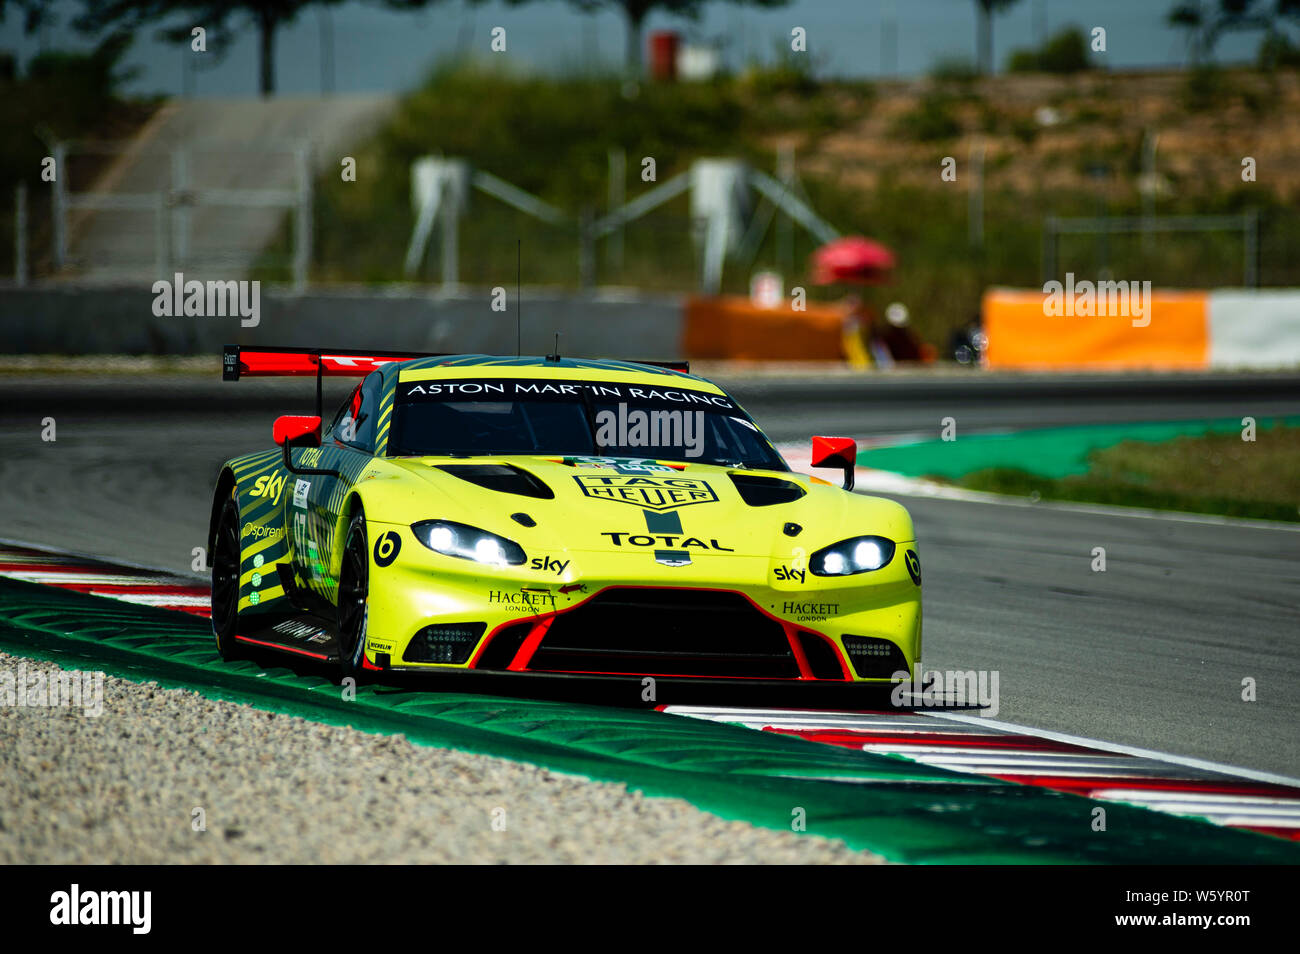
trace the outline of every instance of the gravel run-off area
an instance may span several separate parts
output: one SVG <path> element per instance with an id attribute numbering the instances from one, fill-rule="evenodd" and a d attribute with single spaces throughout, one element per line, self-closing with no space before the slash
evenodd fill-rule
<path id="1" fill-rule="evenodd" d="M 645 796 L 620 784 L 597 782 L 499 758 L 412 744 L 401 736 L 380 736 L 208 698 L 196 692 L 104 678 L 102 715 L 92 716 L 80 709 L 0 705 L 0 863 L 794 863 L 880 863 L 882 859 L 810 833 L 781 832 L 720 819 L 681 800 Z M 50 673 L 56 665 L 0 653 L 0 672 Z"/>

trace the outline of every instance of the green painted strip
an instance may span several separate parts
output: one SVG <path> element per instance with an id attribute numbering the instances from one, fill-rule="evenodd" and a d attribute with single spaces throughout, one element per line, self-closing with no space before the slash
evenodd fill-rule
<path id="1" fill-rule="evenodd" d="M 401 733 L 418 744 L 452 747 L 524 761 L 600 780 L 622 782 L 649 795 L 682 798 L 715 815 L 788 831 L 795 809 L 805 810 L 808 833 L 843 839 L 852 847 L 874 851 L 894 860 L 921 863 L 1300 863 L 1300 845 L 1118 804 L 1106 804 L 1108 831 L 1091 831 L 1093 801 L 1044 789 L 963 775 L 889 756 L 857 752 L 770 733 L 649 711 L 371 686 L 359 686 L 355 701 L 343 701 L 339 687 L 324 678 L 249 663 L 225 664 L 215 655 L 206 620 L 16 581 L 0 580 L 0 645 L 10 652 L 50 659 L 72 667 L 90 665 L 122 677 L 199 691 L 207 696 L 378 733 Z"/>
<path id="2" fill-rule="evenodd" d="M 1048 479 L 1088 473 L 1087 457 L 1092 451 L 1113 446 L 1126 440 L 1160 442 L 1182 436 L 1239 431 L 1242 427 L 1240 418 L 1167 422 L 1147 422 L 1038 429 L 996 434 L 958 435 L 954 441 L 935 440 L 863 450 L 859 455 L 859 466 L 899 473 L 910 477 L 939 476 L 955 480 L 977 471 L 992 468 L 1016 468 Z M 1300 417 L 1258 419 L 1259 429 L 1282 424 L 1289 426 L 1300 425 Z"/>

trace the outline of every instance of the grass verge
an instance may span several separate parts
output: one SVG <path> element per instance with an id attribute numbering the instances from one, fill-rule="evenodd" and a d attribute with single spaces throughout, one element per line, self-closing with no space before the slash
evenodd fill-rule
<path id="1" fill-rule="evenodd" d="M 1245 518 L 1300 522 L 1300 427 L 1281 426 L 1259 431 L 1254 441 L 1244 441 L 1239 433 L 1188 436 L 1157 443 L 1131 440 L 1090 453 L 1088 473 L 1052 479 L 1013 468 L 989 468 L 970 473 L 955 483 L 971 489 L 1013 495 L 1211 514 Z"/>

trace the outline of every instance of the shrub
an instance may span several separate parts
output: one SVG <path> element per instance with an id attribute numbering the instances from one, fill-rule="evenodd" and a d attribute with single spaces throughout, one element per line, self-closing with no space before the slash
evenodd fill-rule
<path id="1" fill-rule="evenodd" d="M 1070 26 L 1057 33 L 1037 50 L 1017 50 L 1010 55 L 1007 68 L 1011 72 L 1040 72 L 1062 74 L 1076 73 L 1092 68 L 1089 56 L 1088 38 L 1082 29 L 1076 26 Z"/>

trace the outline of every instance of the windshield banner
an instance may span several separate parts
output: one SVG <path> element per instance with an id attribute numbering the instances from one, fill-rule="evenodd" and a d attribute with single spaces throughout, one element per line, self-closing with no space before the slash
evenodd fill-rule
<path id="1" fill-rule="evenodd" d="M 561 381 L 541 379 L 480 379 L 476 380 L 436 380 L 398 383 L 399 400 L 403 402 L 446 401 L 581 400 L 584 395 L 597 403 L 624 402 L 670 409 L 679 409 L 689 406 L 735 412 L 736 405 L 724 395 L 685 389 L 611 382 Z"/>

